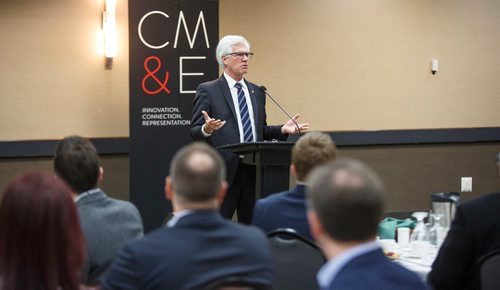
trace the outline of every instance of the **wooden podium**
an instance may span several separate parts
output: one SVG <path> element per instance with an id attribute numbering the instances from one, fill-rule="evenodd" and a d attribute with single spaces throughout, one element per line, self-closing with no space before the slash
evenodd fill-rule
<path id="1" fill-rule="evenodd" d="M 256 197 L 257 199 L 271 194 L 289 189 L 289 170 L 291 159 L 291 149 L 295 142 L 253 142 L 249 143 L 245 143 L 231 144 L 219 147 L 219 149 L 230 149 L 234 154 L 243 156 L 243 164 L 254 165 L 256 169 Z"/>

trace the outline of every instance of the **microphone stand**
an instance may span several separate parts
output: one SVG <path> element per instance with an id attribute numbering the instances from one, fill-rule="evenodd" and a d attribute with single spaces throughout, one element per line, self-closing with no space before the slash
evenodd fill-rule
<path id="1" fill-rule="evenodd" d="M 300 128 L 297 122 L 286 112 L 272 96 L 267 92 L 267 88 L 264 86 L 260 86 L 259 89 L 267 95 L 281 110 L 295 125 L 299 134 L 301 133 Z"/>

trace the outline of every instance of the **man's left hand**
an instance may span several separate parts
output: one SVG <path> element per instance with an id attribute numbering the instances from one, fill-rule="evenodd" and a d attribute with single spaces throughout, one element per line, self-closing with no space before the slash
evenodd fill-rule
<path id="1" fill-rule="evenodd" d="M 284 134 L 296 134 L 300 132 L 300 133 L 308 130 L 310 125 L 309 123 L 304 123 L 300 124 L 296 122 L 300 115 L 296 114 L 293 118 L 287 121 L 281 128 L 281 132 Z"/>

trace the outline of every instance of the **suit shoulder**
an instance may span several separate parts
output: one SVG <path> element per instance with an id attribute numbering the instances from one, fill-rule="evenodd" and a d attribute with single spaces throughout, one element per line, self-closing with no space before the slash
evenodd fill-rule
<path id="1" fill-rule="evenodd" d="M 267 240 L 266 236 L 261 230 L 256 227 L 252 225 L 248 225 L 236 223 L 231 221 L 226 221 L 226 226 L 231 229 L 232 232 L 236 234 L 237 232 L 239 236 L 246 237 L 243 239 L 263 240 Z"/>
<path id="2" fill-rule="evenodd" d="M 198 85 L 198 90 L 202 88 L 208 88 L 216 86 L 220 81 L 220 79 L 216 79 L 202 83 Z"/>
<path id="3" fill-rule="evenodd" d="M 259 86 L 256 84 L 245 79 L 246 83 L 247 81 L 247 86 L 252 87 L 258 89 L 259 89 Z"/>
<path id="4" fill-rule="evenodd" d="M 168 228 L 161 227 L 146 234 L 140 238 L 132 241 L 127 244 L 128 250 L 138 253 L 146 253 L 150 251 L 156 252 L 162 247 L 167 245 L 171 239 L 169 238 L 172 236 Z"/>
<path id="5" fill-rule="evenodd" d="M 262 218 L 264 215 L 273 214 L 274 216 L 275 212 L 273 210 L 288 203 L 287 201 L 289 192 L 285 191 L 273 194 L 272 194 L 264 198 L 257 200 L 255 204 L 254 211 L 254 218 L 256 214 L 258 219 Z"/>
<path id="6" fill-rule="evenodd" d="M 283 206 L 289 204 L 294 199 L 289 196 L 291 192 L 285 191 L 283 192 L 279 192 L 258 200 L 255 205 L 255 209 L 258 211 L 261 210 L 268 211 L 279 206 Z"/>
<path id="7" fill-rule="evenodd" d="M 377 257 L 372 256 L 369 258 L 356 259 L 355 262 L 348 263 L 339 273 L 339 274 L 335 280 L 337 286 L 341 285 L 346 286 L 345 289 L 358 289 L 365 288 L 368 284 L 373 285 L 375 284 L 384 289 L 427 289 L 426 285 L 417 274 L 396 263 L 389 261 L 385 257 L 377 255 Z M 368 277 L 365 279 L 359 279 L 359 277 Z"/>
<path id="8" fill-rule="evenodd" d="M 289 192 L 287 191 L 282 191 L 284 192 L 275 193 L 268 196 L 264 198 L 259 199 L 257 202 L 259 204 L 271 204 L 279 201 L 286 197 Z"/>
<path id="9" fill-rule="evenodd" d="M 142 224 L 142 218 L 140 212 L 134 204 L 128 201 L 107 197 L 100 205 L 89 205 L 84 208 L 78 209 L 83 223 L 90 223 L 89 226 L 94 227 L 95 226 L 94 222 L 99 222 L 103 226 L 110 226 L 114 225 L 118 228 L 129 227 L 137 227 L 142 232 L 143 225 Z"/>
<path id="10" fill-rule="evenodd" d="M 133 212 L 134 213 L 138 213 L 138 210 L 136 206 L 132 203 L 128 201 L 113 198 L 109 198 L 109 200 L 112 205 L 125 211 Z"/>
<path id="11" fill-rule="evenodd" d="M 481 208 L 485 205 L 492 204 L 496 205 L 500 203 L 500 193 L 492 193 L 484 195 L 483 195 L 470 200 L 462 203 L 458 206 L 466 209 Z"/>
<path id="12" fill-rule="evenodd" d="M 127 208 L 129 208 L 137 210 L 136 206 L 132 203 L 128 201 L 117 199 L 113 199 L 114 203 L 115 201 L 117 205 Z"/>

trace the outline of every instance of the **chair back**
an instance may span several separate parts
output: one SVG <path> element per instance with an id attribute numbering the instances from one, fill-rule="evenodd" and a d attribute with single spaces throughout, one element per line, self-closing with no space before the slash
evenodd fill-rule
<path id="1" fill-rule="evenodd" d="M 496 290 L 500 289 L 500 249 L 496 249 L 486 254 L 479 259 L 479 272 L 480 276 L 481 290 Z"/>
<path id="2" fill-rule="evenodd" d="M 326 260 L 323 254 L 314 242 L 310 241 L 298 234 L 295 230 L 287 228 L 281 228 L 268 233 L 268 238 L 274 255 L 275 269 L 275 290 L 300 290 L 309 289 L 307 290 L 319 289 L 316 280 L 316 275 L 319 270 Z"/>
<path id="3" fill-rule="evenodd" d="M 231 276 L 229 277 L 225 277 L 208 283 L 200 288 L 202 290 L 268 290 L 272 289 L 269 286 L 254 282 L 246 281 L 245 277 Z"/>

